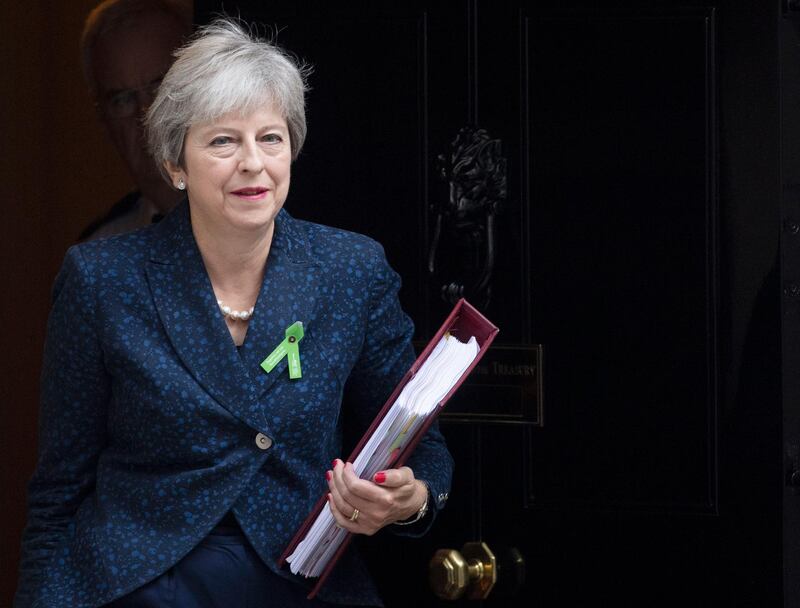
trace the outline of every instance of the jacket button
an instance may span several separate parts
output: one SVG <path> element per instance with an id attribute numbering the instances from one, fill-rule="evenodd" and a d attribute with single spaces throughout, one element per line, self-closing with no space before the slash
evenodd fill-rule
<path id="1" fill-rule="evenodd" d="M 255 438 L 255 442 L 258 448 L 265 450 L 269 449 L 273 443 L 272 439 L 266 435 L 262 433 L 258 433 Z"/>

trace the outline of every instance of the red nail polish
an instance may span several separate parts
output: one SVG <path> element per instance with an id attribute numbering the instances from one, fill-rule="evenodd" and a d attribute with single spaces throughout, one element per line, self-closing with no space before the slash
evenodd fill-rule
<path id="1" fill-rule="evenodd" d="M 334 469 L 339 461 L 338 459 L 334 459 L 332 462 L 333 469 Z"/>
<path id="2" fill-rule="evenodd" d="M 325 475 L 327 480 L 330 481 L 332 478 L 331 472 L 330 471 L 326 471 Z"/>
<path id="3" fill-rule="evenodd" d="M 375 474 L 374 478 L 375 482 L 379 484 L 383 484 L 386 480 L 386 476 L 385 472 L 379 472 Z"/>

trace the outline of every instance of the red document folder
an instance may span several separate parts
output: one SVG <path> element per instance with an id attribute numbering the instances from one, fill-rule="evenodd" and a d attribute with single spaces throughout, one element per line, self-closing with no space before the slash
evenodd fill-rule
<path id="1" fill-rule="evenodd" d="M 499 330 L 476 309 L 462 298 L 457 303 L 447 318 L 408 371 L 398 384 L 347 460 L 353 462 L 396 400 L 405 386 L 415 375 L 447 331 L 463 342 L 474 336 L 479 346 L 478 354 L 456 383 L 439 403 L 436 409 L 408 442 L 392 464 L 395 468 L 403 466 L 440 411 L 482 358 Z M 294 536 L 277 562 L 281 567 L 302 540 L 322 509 L 327 505 L 327 493 L 324 493 Z M 348 535 L 326 567 L 308 596 L 310 600 L 316 595 L 352 539 L 352 533 Z"/>

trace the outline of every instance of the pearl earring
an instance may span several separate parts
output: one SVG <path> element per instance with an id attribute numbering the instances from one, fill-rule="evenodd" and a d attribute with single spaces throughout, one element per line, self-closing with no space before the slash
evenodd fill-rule
<path id="1" fill-rule="evenodd" d="M 179 180 L 177 186 L 178 190 L 180 190 L 182 191 L 186 189 L 186 185 L 183 179 L 184 178 L 179 178 Z"/>

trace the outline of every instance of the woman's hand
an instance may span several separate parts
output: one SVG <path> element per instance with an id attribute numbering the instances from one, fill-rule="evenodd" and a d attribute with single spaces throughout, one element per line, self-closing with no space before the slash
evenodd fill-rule
<path id="1" fill-rule="evenodd" d="M 334 468 L 326 473 L 330 492 L 328 498 L 329 506 L 338 526 L 354 533 L 371 535 L 389 524 L 407 519 L 417 513 L 427 499 L 428 490 L 424 483 L 415 479 L 413 472 L 409 467 L 390 469 L 377 473 L 372 480 L 360 479 L 356 474 L 351 463 L 345 463 L 338 459 L 333 462 Z"/>

